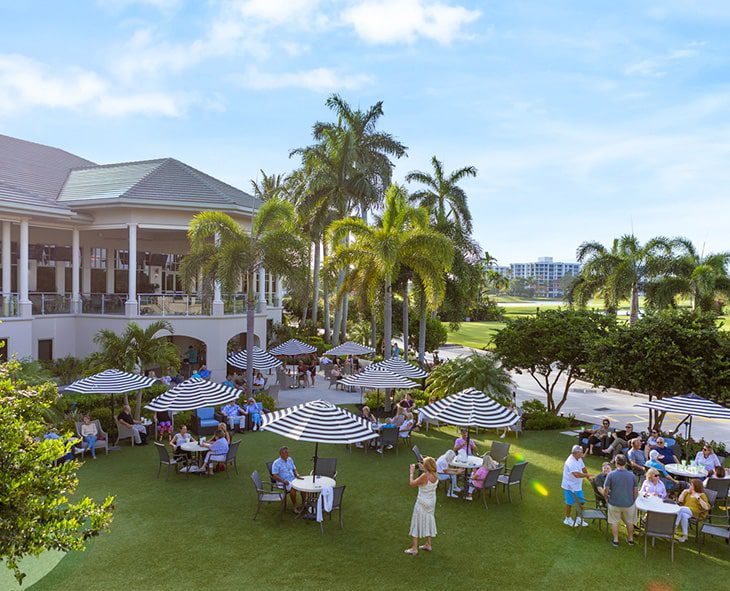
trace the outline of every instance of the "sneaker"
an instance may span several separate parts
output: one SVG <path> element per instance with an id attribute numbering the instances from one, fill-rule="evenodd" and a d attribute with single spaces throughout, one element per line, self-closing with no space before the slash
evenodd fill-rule
<path id="1" fill-rule="evenodd" d="M 579 517 L 579 518 L 576 519 L 575 524 L 576 526 L 580 525 L 584 527 L 588 527 L 590 524 L 586 521 Z"/>
<path id="2" fill-rule="evenodd" d="M 564 520 L 564 524 L 572 527 L 575 526 L 575 523 L 572 517 L 566 517 Z"/>
<path id="3" fill-rule="evenodd" d="M 464 497 L 464 500 L 468 501 L 472 501 L 473 499 L 471 495 L 468 495 Z"/>
<path id="4" fill-rule="evenodd" d="M 628 545 L 632 546 L 636 545 L 635 544 L 634 540 L 627 540 Z"/>
<path id="5" fill-rule="evenodd" d="M 677 540 L 679 543 L 683 543 L 687 541 L 688 537 L 683 535 Z"/>
<path id="6" fill-rule="evenodd" d="M 377 453 L 382 454 L 383 454 L 383 450 L 380 448 L 379 447 L 376 451 Z"/>
<path id="7" fill-rule="evenodd" d="M 452 492 L 451 492 L 447 494 L 448 497 L 453 498 L 458 498 L 460 497 Z"/>
<path id="8" fill-rule="evenodd" d="M 457 492 L 462 492 L 462 488 L 456 487 L 455 486 L 452 490 L 452 492 L 459 493 Z"/>
<path id="9" fill-rule="evenodd" d="M 614 540 L 612 541 L 612 545 L 614 548 L 618 548 L 619 546 L 619 542 Z"/>

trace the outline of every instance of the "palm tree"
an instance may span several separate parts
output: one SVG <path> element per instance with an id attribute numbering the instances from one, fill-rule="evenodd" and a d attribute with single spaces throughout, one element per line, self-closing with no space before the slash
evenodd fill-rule
<path id="1" fill-rule="evenodd" d="M 730 252 L 713 253 L 705 255 L 697 251 L 692 242 L 685 238 L 672 239 L 673 255 L 666 258 L 662 273 L 655 279 L 646 284 L 647 298 L 654 307 L 662 308 L 674 305 L 676 296 L 689 297 L 692 310 L 697 310 L 705 312 L 716 310 L 718 294 L 730 298 L 730 278 L 728 274 L 728 264 L 730 260 Z"/>
<path id="2" fill-rule="evenodd" d="M 262 179 L 259 181 L 251 179 L 251 185 L 254 196 L 262 201 L 266 201 L 271 198 L 284 196 L 287 193 L 288 179 L 285 175 L 279 174 L 275 174 L 267 175 L 263 170 L 260 170 Z"/>
<path id="3" fill-rule="evenodd" d="M 451 360 L 438 366 L 428 375 L 426 393 L 431 396 L 441 398 L 471 387 L 475 388 L 505 404 L 511 400 L 511 389 L 513 385 L 509 372 L 502 367 L 493 355 L 475 353 L 470 356 Z"/>
<path id="4" fill-rule="evenodd" d="M 334 222 L 328 231 L 333 248 L 328 264 L 341 268 L 352 266 L 368 274 L 367 294 L 370 302 L 375 302 L 378 292 L 382 293 L 384 324 L 383 338 L 385 359 L 390 358 L 392 329 L 392 287 L 404 267 L 409 268 L 424 286 L 426 297 L 432 306 L 438 305 L 444 296 L 445 284 L 445 275 L 450 266 L 453 255 L 452 247 L 447 237 L 429 227 L 428 212 L 422 208 L 408 206 L 406 190 L 393 184 L 386 193 L 384 212 L 377 226 L 370 226 L 361 219 L 352 217 Z M 354 239 L 352 243 L 343 243 L 342 238 L 350 234 Z"/>
<path id="5" fill-rule="evenodd" d="M 217 280 L 224 291 L 233 292 L 240 281 L 247 286 L 246 343 L 248 363 L 246 370 L 246 380 L 248 392 L 252 391 L 253 374 L 254 320 L 255 301 L 254 276 L 262 266 L 271 272 L 292 279 L 300 278 L 307 263 L 304 259 L 306 250 L 295 226 L 295 212 L 292 204 L 278 197 L 272 197 L 262 205 L 254 218 L 250 233 L 230 216 L 222 212 L 208 211 L 199 213 L 192 219 L 188 231 L 190 250 L 181 263 L 181 272 L 184 284 L 189 287 L 197 276 L 202 275 L 205 285 L 209 286 Z"/>
<path id="6" fill-rule="evenodd" d="M 102 329 L 94 336 L 94 342 L 99 346 L 99 350 L 90 356 L 90 366 L 94 372 L 114 368 L 130 372 L 139 371 L 143 372 L 153 367 L 159 367 L 162 372 L 166 373 L 170 370 L 178 371 L 180 364 L 180 357 L 176 346 L 171 342 L 165 339 L 159 338 L 158 333 L 163 332 L 173 333 L 173 327 L 168 321 L 159 320 L 152 323 L 144 329 L 134 322 L 129 322 L 121 336 L 110 329 Z M 138 420 L 141 414 L 142 394 L 140 390 L 136 397 L 135 415 Z"/>
<path id="7" fill-rule="evenodd" d="M 610 249 L 597 242 L 583 242 L 577 250 L 577 261 L 584 264 L 568 296 L 568 301 L 584 307 L 594 295 L 600 295 L 603 299 L 607 310 L 615 312 L 622 300 L 629 299 L 630 303 L 629 321 L 632 326 L 638 318 L 639 310 L 639 293 L 644 290 L 648 279 L 659 273 L 664 265 L 664 260 L 671 252 L 671 241 L 663 237 L 657 237 L 642 245 L 634 235 L 624 235 L 614 240 Z"/>

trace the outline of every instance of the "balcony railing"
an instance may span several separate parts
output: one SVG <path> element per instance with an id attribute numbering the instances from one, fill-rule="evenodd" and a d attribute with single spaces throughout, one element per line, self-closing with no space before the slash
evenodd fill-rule
<path id="1" fill-rule="evenodd" d="M 128 296 L 125 294 L 119 294 L 94 293 L 90 294 L 85 294 L 81 296 L 81 309 L 82 313 L 89 314 L 119 315 L 125 315 L 125 302 Z"/>
<path id="2" fill-rule="evenodd" d="M 0 294 L 0 317 L 4 317 L 6 318 L 18 316 L 18 293 L 11 293 L 9 294 Z"/>
<path id="3" fill-rule="evenodd" d="M 72 313 L 72 307 L 71 294 L 41 293 L 32 293 L 28 295 L 32 305 L 32 315 L 39 315 L 68 314 Z"/>
<path id="4" fill-rule="evenodd" d="M 204 316 L 212 314 L 212 297 L 177 293 L 168 293 L 164 294 L 140 294 L 138 298 L 139 315 L 170 316 Z"/>

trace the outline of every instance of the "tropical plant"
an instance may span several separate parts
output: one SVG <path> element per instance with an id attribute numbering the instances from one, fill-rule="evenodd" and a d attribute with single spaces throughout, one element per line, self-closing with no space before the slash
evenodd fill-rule
<path id="1" fill-rule="evenodd" d="M 77 358 L 69 355 L 68 356 L 45 361 L 41 362 L 44 366 L 52 375 L 58 379 L 61 384 L 68 384 L 83 376 L 85 372 L 88 362 L 84 359 Z"/>
<path id="2" fill-rule="evenodd" d="M 426 381 L 426 393 L 430 396 L 434 396 L 438 398 L 454 394 L 467 388 L 475 388 L 483 392 L 501 403 L 506 404 L 511 400 L 512 381 L 508 372 L 504 369 L 493 355 L 473 353 L 471 356 L 458 358 L 448 361 L 437 366 L 430 373 Z"/>
<path id="3" fill-rule="evenodd" d="M 603 298 L 606 309 L 615 313 L 621 301 L 628 299 L 630 303 L 629 322 L 634 325 L 639 315 L 639 295 L 645 288 L 648 279 L 661 271 L 667 256 L 671 254 L 672 241 L 663 237 L 657 237 L 642 245 L 634 235 L 625 235 L 613 241 L 610 250 L 598 242 L 583 242 L 577 250 L 577 259 L 583 266 L 579 275 L 566 296 L 568 302 L 584 307 L 593 296 L 599 295 Z"/>
<path id="4" fill-rule="evenodd" d="M 446 327 L 438 318 L 430 315 L 426 317 L 423 346 L 424 350 L 431 353 L 437 350 L 446 343 L 448 334 Z M 410 320 L 410 329 L 409 340 L 411 347 L 415 350 L 419 350 L 421 345 L 420 319 L 413 316 Z"/>
<path id="5" fill-rule="evenodd" d="M 672 241 L 673 255 L 666 257 L 661 273 L 655 278 L 647 283 L 646 288 L 647 299 L 653 307 L 660 309 L 675 306 L 678 295 L 689 298 L 692 310 L 697 310 L 705 312 L 718 311 L 718 297 L 730 298 L 730 277 L 728 273 L 728 264 L 730 260 L 730 252 L 712 253 L 706 255 L 697 251 L 692 242 L 685 238 L 676 238 Z"/>
<path id="6" fill-rule="evenodd" d="M 445 286 L 445 274 L 449 269 L 453 254 L 448 238 L 430 228 L 426 210 L 409 206 L 405 190 L 397 185 L 391 185 L 386 195 L 384 212 L 377 226 L 370 226 L 360 218 L 348 218 L 334 222 L 329 231 L 334 250 L 328 263 L 338 268 L 353 267 L 368 270 L 370 279 L 367 285 L 368 300 L 373 303 L 379 292 L 383 294 L 384 331 L 383 336 L 385 359 L 390 358 L 391 352 L 390 348 L 392 332 L 392 286 L 403 267 L 409 268 L 423 285 L 427 303 L 434 307 L 443 299 Z M 349 234 L 355 239 L 351 244 L 345 244 L 342 239 Z"/>
<path id="7" fill-rule="evenodd" d="M 179 370 L 180 364 L 180 356 L 177 348 L 172 342 L 160 337 L 159 333 L 164 332 L 173 333 L 173 328 L 170 322 L 163 320 L 158 320 L 143 328 L 131 321 L 121 335 L 109 329 L 102 329 L 94 336 L 94 341 L 100 349 L 89 357 L 89 371 L 93 373 L 112 368 L 130 372 L 142 372 L 158 366 L 163 373 Z M 142 400 L 142 392 L 138 391 L 136 396 L 135 415 L 138 420 L 141 416 Z"/>
<path id="8" fill-rule="evenodd" d="M 12 377 L 23 372 L 16 360 L 0 366 L 0 475 L 0 556 L 20 584 L 25 576 L 19 563 L 24 556 L 36 556 L 45 550 L 82 550 L 87 540 L 107 529 L 112 519 L 113 497 L 108 497 L 98 504 L 87 497 L 76 497 L 78 463 L 74 461 L 60 462 L 56 461 L 69 453 L 73 445 L 71 434 L 61 434 L 63 438 L 45 439 L 48 429 L 43 416 L 59 397 L 55 385 L 50 383 L 34 386 Z M 76 496 L 73 503 L 68 500 Z"/>
<path id="9" fill-rule="evenodd" d="M 292 278 L 307 267 L 305 256 L 306 248 L 295 227 L 295 210 L 290 202 L 274 197 L 264 203 L 254 217 L 250 233 L 230 216 L 222 212 L 210 211 L 201 212 L 192 219 L 188 231 L 190 246 L 189 253 L 183 259 L 180 269 L 186 289 L 200 274 L 208 290 L 216 280 L 220 283 L 222 290 L 233 292 L 240 283 L 247 285 L 246 344 L 248 364 L 246 370 L 247 391 L 252 392 L 253 378 L 254 316 L 255 308 L 254 276 L 262 266 L 275 274 Z"/>
<path id="10" fill-rule="evenodd" d="M 268 175 L 262 170 L 260 170 L 261 176 L 261 181 L 251 180 L 251 186 L 254 196 L 263 201 L 266 201 L 272 198 L 278 197 L 282 197 L 286 194 L 288 178 L 284 175 L 280 174 L 274 174 Z"/>

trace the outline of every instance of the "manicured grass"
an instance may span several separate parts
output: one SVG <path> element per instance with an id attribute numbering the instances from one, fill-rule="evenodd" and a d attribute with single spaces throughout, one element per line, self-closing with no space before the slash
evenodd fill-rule
<path id="1" fill-rule="evenodd" d="M 248 475 L 253 470 L 265 471 L 264 461 L 273 459 L 279 446 L 287 442 L 302 473 L 308 470 L 314 445 L 289 441 L 268 433 L 245 435 L 239 453 L 239 476 L 189 477 L 171 474 L 169 481 L 155 479 L 156 453 L 152 446 L 124 450 L 85 464 L 80 471 L 81 491 L 100 500 L 105 494 L 116 494 L 116 510 L 111 532 L 91 541 L 86 552 L 68 554 L 50 573 L 31 587 L 34 591 L 162 589 L 196 590 L 211 589 L 311 590 L 340 589 L 371 591 L 375 589 L 537 589 L 586 590 L 647 589 L 651 583 L 664 584 L 666 589 L 694 589 L 699 573 L 716 573 L 715 587 L 725 585 L 724 574 L 730 566 L 730 554 L 724 544 L 710 540 L 701 559 L 690 542 L 677 548 L 676 562 L 671 564 L 667 545 L 659 542 L 645 561 L 639 547 L 611 547 L 605 532 L 592 527 L 579 532 L 563 525 L 563 499 L 560 487 L 562 464 L 574 440 L 555 432 L 528 432 L 512 443 L 509 465 L 521 459 L 529 460 L 523 501 L 498 505 L 492 500 L 486 510 L 481 503 L 450 499 L 440 490 L 436 514 L 439 535 L 434 540 L 434 553 L 410 557 L 403 554 L 416 492 L 407 486 L 408 465 L 414 457 L 402 446 L 398 457 L 392 451 L 383 458 L 354 448 L 351 455 L 344 447 L 320 446 L 322 456 L 338 458 L 338 484 L 346 484 L 343 531 L 328 521 L 324 537 L 315 523 L 298 520 L 289 512 L 280 524 L 276 507 L 264 507 L 257 521 L 251 521 L 256 500 Z M 455 431 L 451 428 L 415 434 L 414 441 L 424 454 L 439 455 L 452 444 Z M 588 458 L 589 470 L 598 470 L 600 458 Z M 476 438 L 483 450 L 488 445 L 483 433 Z"/>
<path id="2" fill-rule="evenodd" d="M 505 326 L 505 322 L 462 322 L 458 331 L 451 331 L 448 327 L 448 323 L 444 323 L 448 331 L 447 342 L 451 344 L 457 344 L 478 349 L 490 348 L 493 335 L 500 331 Z"/>

